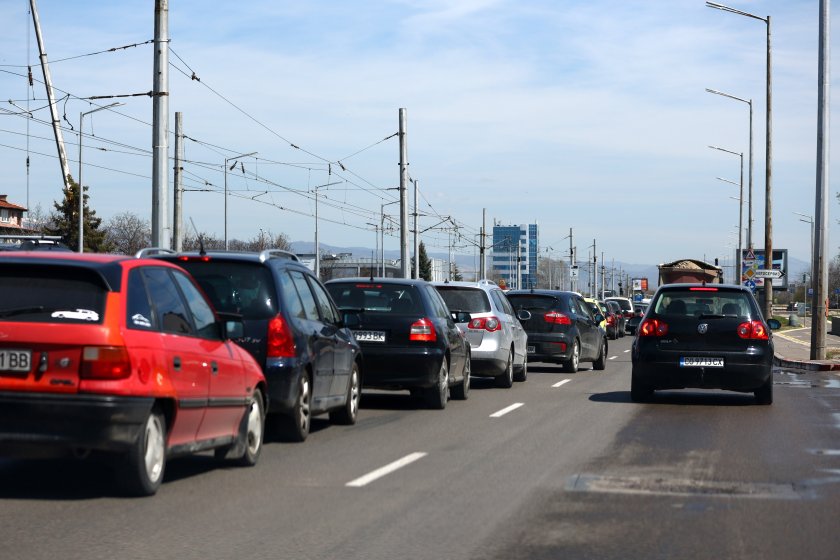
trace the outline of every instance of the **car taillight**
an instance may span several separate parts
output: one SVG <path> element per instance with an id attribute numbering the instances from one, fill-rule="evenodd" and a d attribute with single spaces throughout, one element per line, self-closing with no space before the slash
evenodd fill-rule
<path id="1" fill-rule="evenodd" d="M 614 315 L 610 315 L 606 317 L 607 324 L 610 325 L 614 325 L 616 320 L 615 316 Z"/>
<path id="2" fill-rule="evenodd" d="M 563 313 L 554 311 L 549 312 L 545 313 L 544 318 L 545 322 L 549 323 L 565 325 L 571 325 L 571 321 L 569 317 Z"/>
<path id="3" fill-rule="evenodd" d="M 492 317 L 475 318 L 470 321 L 468 325 L 468 329 L 486 330 L 490 332 L 501 330 L 501 323 L 496 317 Z"/>
<path id="4" fill-rule="evenodd" d="M 743 339 L 764 340 L 769 340 L 769 335 L 768 330 L 762 322 L 757 320 L 745 322 L 738 325 L 737 330 L 738 336 Z"/>
<path id="5" fill-rule="evenodd" d="M 647 336 L 660 337 L 666 335 L 668 331 L 668 326 L 665 322 L 655 319 L 648 318 L 648 319 L 643 320 L 638 329 L 639 336 Z"/>
<path id="6" fill-rule="evenodd" d="M 433 324 L 431 320 L 427 318 L 422 318 L 412 324 L 410 328 L 409 340 L 414 341 L 436 341 L 436 332 Z"/>
<path id="7" fill-rule="evenodd" d="M 128 352 L 125 347 L 89 346 L 83 348 L 80 372 L 80 378 L 87 379 L 115 380 L 129 377 L 131 373 L 131 365 Z"/>
<path id="8" fill-rule="evenodd" d="M 290 327 L 280 314 L 269 320 L 267 339 L 267 357 L 276 358 L 290 358 L 296 355 L 294 338 L 291 331 Z"/>
<path id="9" fill-rule="evenodd" d="M 212 259 L 207 255 L 197 257 L 185 256 L 182 255 L 176 258 L 180 261 L 187 262 L 208 262 Z"/>

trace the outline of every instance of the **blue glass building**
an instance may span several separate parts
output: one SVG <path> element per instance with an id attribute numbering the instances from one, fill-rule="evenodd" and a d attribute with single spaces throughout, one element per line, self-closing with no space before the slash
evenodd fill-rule
<path id="1" fill-rule="evenodd" d="M 491 273 L 491 279 L 501 283 L 502 279 L 508 288 L 521 288 L 525 289 L 537 286 L 538 225 L 536 223 L 506 226 L 494 225 L 493 230 Z M 518 266 L 521 277 L 521 286 L 517 285 L 517 257 L 519 258 Z"/>

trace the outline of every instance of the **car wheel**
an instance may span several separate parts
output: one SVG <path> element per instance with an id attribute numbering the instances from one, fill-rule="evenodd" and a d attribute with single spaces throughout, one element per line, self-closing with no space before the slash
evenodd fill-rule
<path id="1" fill-rule="evenodd" d="M 631 372 L 631 400 L 634 402 L 647 402 L 653 395 L 654 391 L 650 387 L 639 380 L 636 372 Z"/>
<path id="2" fill-rule="evenodd" d="M 504 372 L 498 376 L 495 377 L 495 386 L 502 388 L 508 388 L 512 387 L 514 378 L 513 375 L 513 350 L 512 347 L 509 351 L 506 366 Z"/>
<path id="3" fill-rule="evenodd" d="M 427 389 L 425 394 L 427 406 L 432 409 L 440 410 L 445 409 L 449 394 L 449 377 L 447 360 L 444 357 L 439 371 L 436 385 Z"/>
<path id="4" fill-rule="evenodd" d="M 580 344 L 576 338 L 573 342 L 570 358 L 563 363 L 565 372 L 574 373 L 578 371 L 580 356 Z"/>
<path id="5" fill-rule="evenodd" d="M 361 393 L 360 382 L 360 376 L 358 362 L 354 362 L 349 377 L 347 395 L 345 404 L 340 408 L 329 412 L 330 421 L 335 424 L 350 425 L 355 424 L 357 418 Z"/>
<path id="6" fill-rule="evenodd" d="M 467 400 L 469 395 L 470 389 L 471 361 L 470 355 L 467 354 L 464 370 L 464 380 L 452 389 L 452 397 L 459 400 Z"/>
<path id="7" fill-rule="evenodd" d="M 601 345 L 598 358 L 593 362 L 593 369 L 598 370 L 604 370 L 606 365 L 607 343 L 606 339 L 602 339 Z"/>
<path id="8" fill-rule="evenodd" d="M 526 354 L 523 359 L 523 363 L 514 374 L 514 380 L 518 382 L 524 382 L 527 380 L 528 370 L 528 358 Z"/>
<path id="9" fill-rule="evenodd" d="M 773 401 L 773 384 L 772 373 L 761 387 L 754 391 L 756 403 L 760 405 L 771 405 Z"/>
<path id="10" fill-rule="evenodd" d="M 299 380 L 298 396 L 292 409 L 289 415 L 281 415 L 278 420 L 281 436 L 284 440 L 292 442 L 304 442 L 309 434 L 311 418 L 311 386 L 308 374 L 304 373 Z"/>
<path id="11" fill-rule="evenodd" d="M 156 493 L 162 482 L 165 468 L 166 454 L 166 421 L 161 411 L 154 407 L 150 412 L 136 440 L 128 452 L 122 471 L 120 479 L 124 487 L 131 495 L 140 496 L 148 496 Z"/>

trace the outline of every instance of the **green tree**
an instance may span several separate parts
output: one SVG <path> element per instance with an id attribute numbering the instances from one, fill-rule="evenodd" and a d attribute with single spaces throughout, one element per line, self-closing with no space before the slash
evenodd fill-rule
<path id="1" fill-rule="evenodd" d="M 462 281 L 463 277 L 458 267 L 457 263 L 453 261 L 452 265 L 452 269 L 451 280 L 454 281 Z"/>
<path id="2" fill-rule="evenodd" d="M 432 268 L 431 261 L 427 255 L 424 243 L 421 241 L 418 248 L 419 256 L 419 268 L 420 278 L 430 282 L 432 276 Z M 414 276 L 414 257 L 411 260 L 411 271 L 412 279 Z"/>
<path id="3" fill-rule="evenodd" d="M 70 186 L 62 189 L 65 198 L 60 202 L 54 202 L 54 210 L 50 216 L 50 223 L 44 227 L 44 234 L 60 236 L 63 243 L 74 250 L 78 249 L 79 242 L 79 185 L 68 175 Z M 84 218 L 83 227 L 85 252 L 108 252 L 113 249 L 106 237 L 106 232 L 99 229 L 102 221 L 87 204 L 89 196 L 84 194 Z"/>

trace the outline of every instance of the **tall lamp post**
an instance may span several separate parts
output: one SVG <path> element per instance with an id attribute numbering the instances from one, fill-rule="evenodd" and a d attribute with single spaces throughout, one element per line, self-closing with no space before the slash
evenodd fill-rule
<path id="1" fill-rule="evenodd" d="M 82 162 L 83 132 L 83 117 L 102 110 L 124 105 L 124 103 L 116 102 L 105 106 L 98 107 L 89 111 L 80 113 L 79 124 L 79 156 L 78 160 L 79 164 L 78 182 L 79 190 L 79 205 L 78 248 L 78 252 L 82 254 L 84 245 L 84 201 L 82 177 L 82 171 L 83 167 Z"/>
<path id="2" fill-rule="evenodd" d="M 772 229 L 772 98 L 771 45 L 771 16 L 762 17 L 727 6 L 713 2 L 707 1 L 706 6 L 761 21 L 766 24 L 766 130 L 765 185 L 766 192 L 765 197 L 765 242 L 764 246 L 765 262 L 765 268 L 772 269 L 773 263 Z M 764 282 L 765 291 L 764 314 L 766 318 L 772 317 L 773 288 L 772 279 Z"/>
<path id="3" fill-rule="evenodd" d="M 807 223 L 810 225 L 810 246 L 811 256 L 809 260 L 809 268 L 812 272 L 813 264 L 814 242 L 814 216 L 796 212 L 792 212 L 795 214 L 802 217 L 798 219 L 799 221 Z M 812 286 L 813 289 L 813 274 L 811 274 Z"/>
<path id="4" fill-rule="evenodd" d="M 741 284 L 741 276 L 743 272 L 742 267 L 742 260 L 743 256 L 742 249 L 743 213 L 743 152 L 737 152 L 715 146 L 710 145 L 709 148 L 725 152 L 739 157 L 740 161 L 739 206 L 739 226 L 738 253 L 736 261 L 736 270 L 737 284 Z M 727 182 L 731 182 L 717 176 L 717 179 Z"/>
<path id="5" fill-rule="evenodd" d="M 231 161 L 235 161 L 230 167 L 231 171 L 235 166 L 238 159 L 255 155 L 259 152 L 252 152 L 250 153 L 242 154 L 224 159 L 224 249 L 229 250 L 228 235 L 228 186 L 227 182 L 228 162 Z"/>

